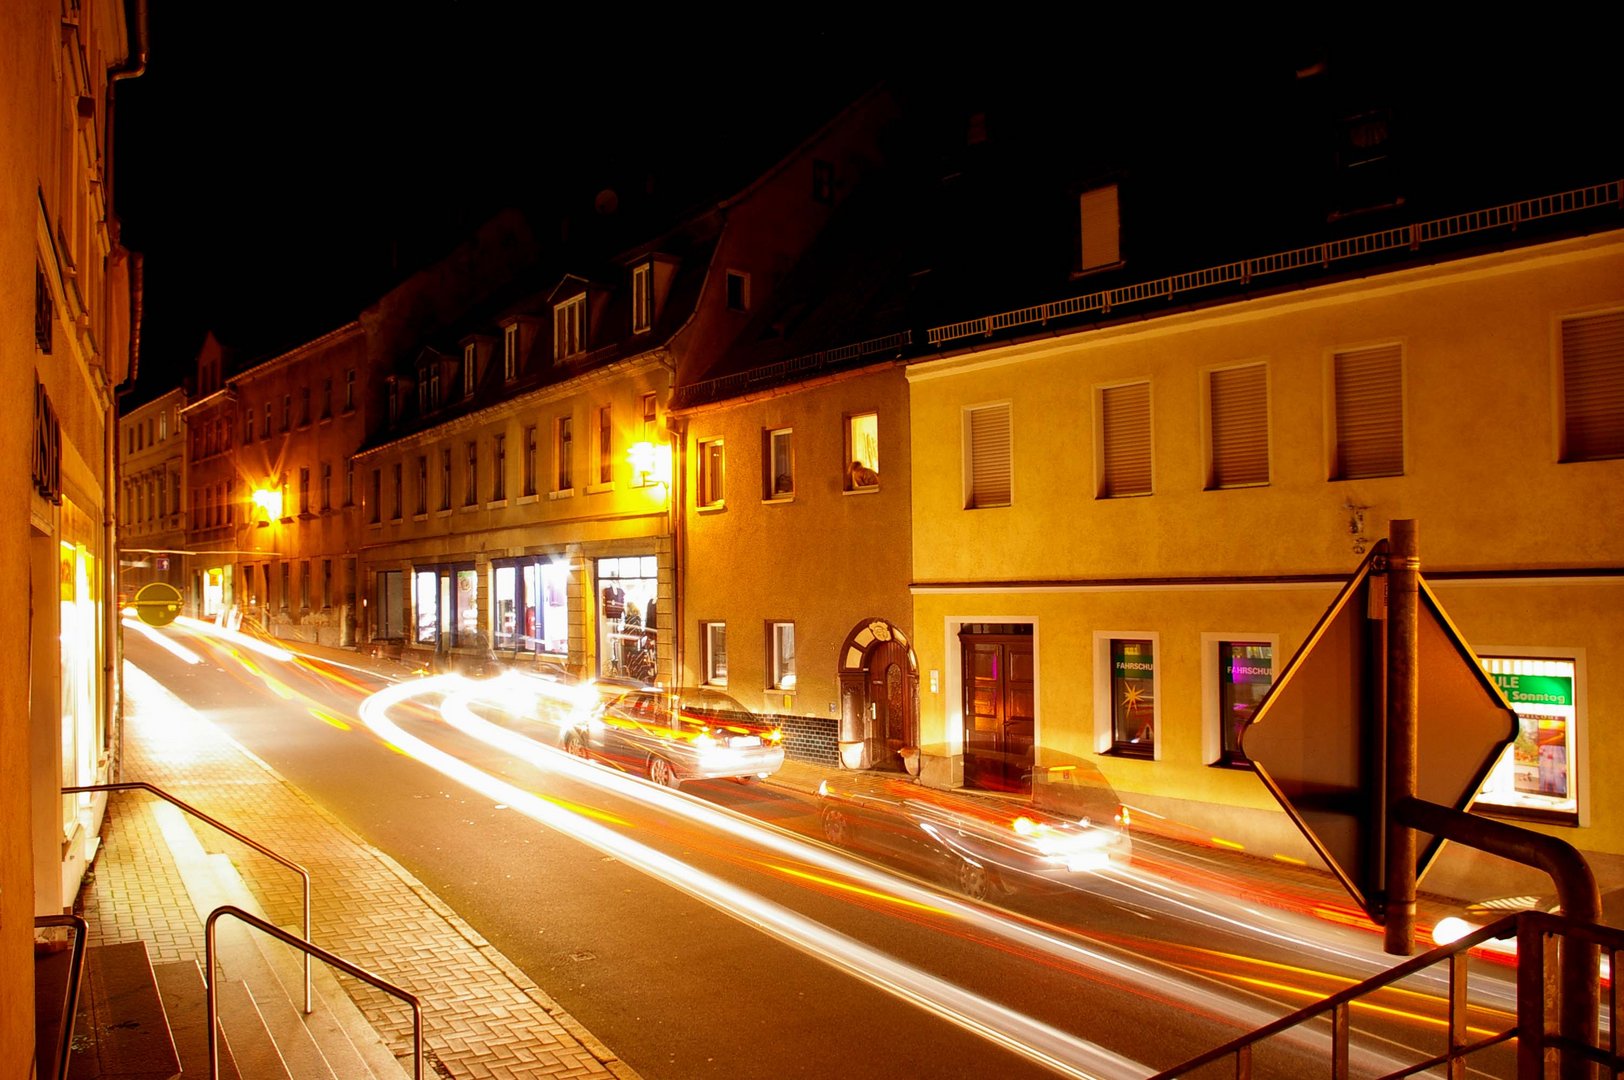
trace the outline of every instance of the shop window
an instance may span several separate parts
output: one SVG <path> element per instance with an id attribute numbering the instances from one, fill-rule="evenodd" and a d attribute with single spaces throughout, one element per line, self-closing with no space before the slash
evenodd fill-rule
<path id="1" fill-rule="evenodd" d="M 1566 462 L 1606 460 L 1624 457 L 1624 311 L 1561 320 L 1561 362 L 1563 419 L 1561 461 Z"/>
<path id="2" fill-rule="evenodd" d="M 1209 433 L 1208 489 L 1266 485 L 1270 480 L 1267 365 L 1259 363 L 1207 372 L 1207 386 Z"/>
<path id="3" fill-rule="evenodd" d="M 726 624 L 722 622 L 702 622 L 700 626 L 701 634 L 702 664 L 702 680 L 706 685 L 726 686 L 728 679 L 728 668 L 726 642 Z"/>
<path id="4" fill-rule="evenodd" d="M 1155 665 L 1156 637 L 1152 634 L 1132 634 L 1097 632 L 1095 636 L 1096 738 L 1100 750 L 1127 757 L 1154 758 L 1157 753 L 1156 731 L 1159 723 L 1158 680 Z"/>
<path id="5" fill-rule="evenodd" d="M 1207 634 L 1202 636 L 1204 730 L 1203 735 L 1203 759 L 1218 765 L 1250 767 L 1250 762 L 1241 749 L 1244 731 L 1273 684 L 1276 640 L 1273 636 L 1258 635 L 1246 638 Z"/>
<path id="6" fill-rule="evenodd" d="M 1096 400 L 1098 411 L 1097 443 L 1100 449 L 1100 470 L 1097 497 L 1108 498 L 1152 495 L 1152 461 L 1150 387 L 1148 381 L 1130 384 L 1098 388 Z"/>
<path id="7" fill-rule="evenodd" d="M 699 508 L 722 508 L 725 504 L 725 456 L 723 439 L 700 440 L 698 447 L 696 502 Z"/>
<path id="8" fill-rule="evenodd" d="M 966 508 L 1009 506 L 1012 501 L 1011 417 L 1009 403 L 970 408 L 965 411 L 965 444 L 968 462 L 965 470 L 968 490 L 965 499 Z"/>
<path id="9" fill-rule="evenodd" d="M 865 490 L 877 490 L 880 481 L 877 413 L 871 412 L 847 416 L 845 437 L 847 466 L 845 471 L 844 486 L 846 491 Z"/>
<path id="10" fill-rule="evenodd" d="M 657 682 L 658 568 L 656 556 L 649 555 L 597 559 L 598 593 L 599 675 L 636 679 L 649 683 Z"/>
<path id="11" fill-rule="evenodd" d="M 567 654 L 567 606 L 568 566 L 546 557 L 497 562 L 493 567 L 492 618 L 497 648 L 560 655 Z"/>
<path id="12" fill-rule="evenodd" d="M 1334 481 L 1404 475 L 1404 438 L 1401 346 L 1397 344 L 1337 353 L 1333 357 L 1334 422 L 1335 432 L 1331 477 Z"/>
<path id="13" fill-rule="evenodd" d="M 793 430 L 786 428 L 765 432 L 764 477 L 766 481 L 764 497 L 768 499 L 787 499 L 794 495 L 793 442 Z"/>
<path id="14" fill-rule="evenodd" d="M 793 691 L 796 687 L 795 626 L 794 622 L 770 622 L 768 626 L 769 690 Z"/>
<path id="15" fill-rule="evenodd" d="M 1518 716 L 1519 728 L 1516 739 L 1495 764 L 1478 795 L 1475 807 L 1495 814 L 1578 825 L 1578 793 L 1577 728 L 1581 718 L 1581 663 L 1573 655 L 1517 655 L 1509 651 L 1502 655 L 1482 655 L 1479 660 Z"/>

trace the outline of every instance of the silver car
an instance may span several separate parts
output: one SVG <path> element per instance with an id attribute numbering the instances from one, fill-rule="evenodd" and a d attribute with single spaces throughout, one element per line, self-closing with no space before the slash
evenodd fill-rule
<path id="1" fill-rule="evenodd" d="M 642 687 L 616 696 L 564 735 L 564 749 L 579 756 L 600 760 L 670 788 L 692 779 L 732 778 L 744 781 L 770 776 L 783 766 L 783 730 L 724 693 L 706 687 L 673 691 Z"/>

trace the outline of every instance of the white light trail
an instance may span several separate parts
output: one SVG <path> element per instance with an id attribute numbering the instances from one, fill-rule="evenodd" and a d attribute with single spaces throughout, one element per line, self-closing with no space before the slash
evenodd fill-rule
<path id="1" fill-rule="evenodd" d="M 135 630 L 185 663 L 193 665 L 202 663 L 202 658 L 191 650 L 173 641 L 167 636 L 160 633 L 137 619 L 125 617 L 121 621 L 126 630 Z"/>
<path id="2" fill-rule="evenodd" d="M 294 655 L 286 649 L 266 643 L 249 635 L 222 627 L 210 622 L 187 616 L 178 616 L 175 620 L 175 624 L 183 626 L 188 630 L 201 636 L 215 637 L 281 662 L 290 662 Z"/>

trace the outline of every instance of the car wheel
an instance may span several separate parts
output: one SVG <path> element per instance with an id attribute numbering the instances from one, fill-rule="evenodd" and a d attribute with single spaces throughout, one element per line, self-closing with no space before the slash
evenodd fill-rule
<path id="1" fill-rule="evenodd" d="M 566 753 L 584 759 L 588 757 L 587 751 L 584 739 L 579 731 L 571 730 L 566 734 L 563 748 Z"/>
<path id="2" fill-rule="evenodd" d="M 844 811 L 833 807 L 824 809 L 821 815 L 822 828 L 827 839 L 837 846 L 849 846 L 852 835 L 852 827 L 848 817 Z"/>
<path id="3" fill-rule="evenodd" d="M 649 780 L 661 786 L 674 789 L 679 786 L 680 781 L 675 770 L 665 759 L 656 756 L 650 758 L 647 767 L 647 775 Z"/>
<path id="4" fill-rule="evenodd" d="M 984 866 L 961 859 L 957 865 L 957 884 L 959 891 L 971 899 L 980 900 L 988 900 L 996 889 L 996 882 L 992 872 Z"/>

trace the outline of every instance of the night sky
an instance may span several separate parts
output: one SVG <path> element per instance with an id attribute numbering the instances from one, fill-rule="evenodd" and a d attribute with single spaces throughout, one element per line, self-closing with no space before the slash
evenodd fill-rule
<path id="1" fill-rule="evenodd" d="M 116 87 L 115 199 L 125 245 L 144 256 L 146 281 L 138 401 L 178 384 L 209 330 L 247 357 L 267 356 L 343 324 L 414 269 L 436 258 L 502 207 L 584 198 L 643 170 L 704 170 L 767 145 L 781 151 L 861 90 L 898 69 L 925 70 L 946 83 L 1036 78 L 1083 133 L 1107 116 L 1130 131 L 1176 115 L 1219 153 L 1255 122 L 1235 76 L 1262 59 L 1289 81 L 1292 62 L 1331 48 L 1366 59 L 1380 76 L 1423 84 L 1455 117 L 1436 131 L 1512 171 L 1539 154 L 1582 154 L 1619 140 L 1599 129 L 1586 141 L 1581 115 L 1599 112 L 1603 129 L 1619 129 L 1603 36 L 1565 33 L 1545 44 L 1531 30 L 1428 31 L 1250 22 L 1242 16 L 1205 26 L 1183 24 L 1176 39 L 1154 20 L 1139 26 L 1079 14 L 1025 18 L 1007 11 L 990 24 L 885 25 L 841 16 L 839 9 L 686 10 L 655 15 L 633 8 L 462 0 L 197 5 L 151 0 L 147 72 Z M 1497 129 L 1514 119 L 1522 131 L 1550 129 L 1538 146 L 1498 139 Z"/>

